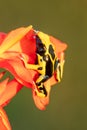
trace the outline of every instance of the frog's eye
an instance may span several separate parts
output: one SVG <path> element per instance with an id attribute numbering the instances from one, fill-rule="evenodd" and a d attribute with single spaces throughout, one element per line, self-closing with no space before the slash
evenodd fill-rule
<path id="1" fill-rule="evenodd" d="M 59 83 L 61 81 L 63 74 L 64 62 L 65 62 L 64 57 L 64 53 L 62 56 L 61 54 L 61 58 L 62 59 L 58 60 L 58 63 L 56 69 L 56 78 L 58 81 Z"/>

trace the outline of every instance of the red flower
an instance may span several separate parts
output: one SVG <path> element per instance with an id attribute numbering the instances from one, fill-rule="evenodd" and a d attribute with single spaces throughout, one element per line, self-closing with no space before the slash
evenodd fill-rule
<path id="1" fill-rule="evenodd" d="M 47 92 L 47 96 L 45 97 L 41 97 L 37 95 L 35 89 L 36 91 L 37 87 L 35 84 L 36 81 L 39 76 L 39 75 L 38 71 L 35 70 L 29 66 L 31 63 L 31 65 L 35 64 L 36 60 L 36 33 L 33 29 L 32 26 L 30 26 L 26 28 L 19 28 L 8 33 L 9 34 L 0 33 L 0 67 L 5 69 L 9 71 L 14 77 L 12 80 L 9 80 L 9 77 L 4 80 L 5 81 L 0 82 L 0 107 L 2 112 L 2 107 L 8 104 L 12 98 L 13 97 L 15 96 L 17 92 L 22 89 L 23 86 L 25 86 L 29 88 L 32 88 L 33 98 L 36 105 L 40 110 L 44 110 L 46 106 L 49 102 L 49 96 L 51 88 L 52 85 L 56 83 L 57 83 L 57 81 L 55 77 L 55 72 L 51 78 L 50 78 L 45 82 L 44 83 L 45 88 Z M 51 43 L 52 43 L 55 48 L 55 52 L 61 64 L 63 63 L 64 59 L 64 52 L 62 52 L 66 49 L 67 45 L 58 40 L 52 37 L 47 35 L 48 36 Z M 3 115 L 1 115 L 1 119 L 0 120 L 3 125 L 0 124 L 0 128 L 3 127 L 3 129 L 1 130 L 10 130 L 11 128 L 4 129 L 5 122 L 3 122 Z M 1 72 L 0 78 L 4 76 L 5 72 L 4 70 L 3 72 Z M 28 65 L 29 67 L 27 67 Z M 28 68 L 30 67 L 30 69 Z M 43 37 L 44 39 L 44 36 Z M 7 121 L 8 123 L 8 120 Z"/>

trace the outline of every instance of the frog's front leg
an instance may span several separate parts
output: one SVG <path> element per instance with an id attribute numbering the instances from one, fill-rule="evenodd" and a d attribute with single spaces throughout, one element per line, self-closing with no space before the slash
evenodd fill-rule
<path id="1" fill-rule="evenodd" d="M 29 69 L 36 70 L 39 74 L 44 75 L 45 75 L 46 63 L 43 59 L 43 57 L 38 54 L 37 53 L 37 58 L 38 64 L 29 64 L 28 61 L 24 55 L 23 55 L 20 57 L 22 61 L 23 61 L 26 68 Z"/>
<path id="2" fill-rule="evenodd" d="M 25 67 L 28 69 L 30 69 L 38 71 L 38 73 L 43 74 L 43 67 L 41 65 L 37 64 L 31 64 L 27 63 L 27 61 L 23 56 L 21 59 L 24 63 Z"/>

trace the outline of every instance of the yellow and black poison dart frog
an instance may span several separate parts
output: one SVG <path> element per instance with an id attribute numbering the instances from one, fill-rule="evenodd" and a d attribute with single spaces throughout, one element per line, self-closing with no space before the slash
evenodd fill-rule
<path id="1" fill-rule="evenodd" d="M 37 94 L 43 96 L 47 96 L 47 92 L 44 86 L 44 82 L 52 76 L 56 69 L 57 73 L 56 78 L 56 80 L 60 81 L 62 77 L 61 76 L 61 70 L 60 61 L 57 57 L 55 53 L 55 49 L 53 45 L 50 41 L 49 36 L 41 32 L 39 32 L 36 36 L 36 48 L 37 58 L 37 62 L 36 62 L 39 66 L 37 69 L 37 70 L 40 74 L 39 78 L 36 80 L 36 84 L 38 87 L 39 94 L 37 91 Z M 45 39 L 43 38 L 44 36 L 45 38 Z"/>
<path id="2" fill-rule="evenodd" d="M 54 73 L 56 70 L 56 79 L 59 83 L 62 77 L 63 69 L 64 62 L 63 60 L 61 64 L 61 62 L 57 57 L 55 53 L 55 49 L 53 45 L 50 40 L 48 35 L 41 32 L 39 32 L 35 31 L 36 35 L 35 34 L 36 44 L 36 53 L 37 57 L 36 62 L 35 64 L 26 64 L 26 61 L 25 64 L 27 68 L 35 70 L 39 72 L 39 78 L 36 80 L 35 85 L 38 87 L 35 90 L 37 95 L 41 97 L 43 97 L 47 96 L 47 92 L 44 86 L 44 82 L 50 78 Z"/>
<path id="3" fill-rule="evenodd" d="M 56 59 L 53 47 L 50 43 L 46 44 L 48 43 L 43 43 L 39 37 L 37 35 L 36 38 L 36 45 L 37 51 L 36 49 L 37 57 L 37 64 L 41 65 L 40 66 L 38 69 L 38 70 L 40 73 L 40 75 L 36 82 L 36 84 L 38 87 L 40 92 L 46 96 L 47 94 L 46 90 L 43 83 L 53 75 L 55 69 L 56 69 L 58 62 L 58 60 Z"/>

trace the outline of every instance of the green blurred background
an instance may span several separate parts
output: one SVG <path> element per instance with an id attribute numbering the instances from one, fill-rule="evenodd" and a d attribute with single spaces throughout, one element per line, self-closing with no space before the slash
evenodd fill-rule
<path id="1" fill-rule="evenodd" d="M 87 62 L 86 58 L 87 54 L 87 18 L 87 0 L 42 0 L 44 1 L 39 0 L 33 1 L 35 0 L 14 0 L 16 1 L 8 0 L 0 0 L 0 31 L 8 32 L 9 31 L 18 27 L 22 26 L 26 26 L 32 24 L 36 30 L 40 30 L 48 34 L 51 34 L 56 37 L 64 41 L 68 44 L 68 48 L 66 52 L 66 60 L 63 79 L 61 83 L 56 85 L 52 88 L 50 99 L 50 103 L 46 110 L 45 111 L 41 111 L 36 108 L 33 102 L 31 90 L 26 88 L 22 89 L 13 99 L 9 105 L 5 108 L 8 114 L 13 130 L 86 130 L 87 128 L 87 80 L 86 76 L 87 72 Z"/>

